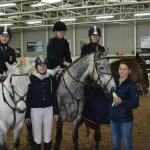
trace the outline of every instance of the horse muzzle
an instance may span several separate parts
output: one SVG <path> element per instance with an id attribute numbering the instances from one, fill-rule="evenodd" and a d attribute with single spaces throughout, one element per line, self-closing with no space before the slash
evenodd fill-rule
<path id="1" fill-rule="evenodd" d="M 17 112 L 19 113 L 23 113 L 27 110 L 25 109 L 23 110 L 17 109 Z"/>
<path id="2" fill-rule="evenodd" d="M 19 101 L 17 104 L 17 109 L 16 109 L 18 113 L 24 113 L 25 112 L 27 107 L 26 108 L 26 104 L 25 101 L 21 100 L 23 101 Z"/>

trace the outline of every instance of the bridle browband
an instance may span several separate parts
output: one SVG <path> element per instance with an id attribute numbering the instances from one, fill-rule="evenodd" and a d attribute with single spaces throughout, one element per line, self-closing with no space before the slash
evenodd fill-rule
<path id="1" fill-rule="evenodd" d="M 30 76 L 27 74 L 12 74 L 10 78 L 10 82 L 12 93 L 11 93 L 5 85 L 4 82 L 5 81 L 7 77 L 3 80 L 2 85 L 2 93 L 4 102 L 7 103 L 8 106 L 12 109 L 14 116 L 14 121 L 13 128 L 15 126 L 16 118 L 16 114 L 15 113 L 17 110 L 17 103 L 20 101 L 24 101 L 26 104 L 26 100 L 25 102 L 24 98 L 27 94 L 29 92 L 27 92 L 22 96 L 21 96 L 15 91 L 13 86 L 12 83 L 12 77 L 15 76 Z M 4 87 L 7 92 L 8 92 L 11 99 L 14 104 L 14 106 L 11 106 L 11 105 L 6 99 L 4 92 Z M 20 98 L 17 100 L 15 99 L 15 95 L 16 95 Z M 19 113 L 21 113 L 20 111 Z"/>
<path id="2" fill-rule="evenodd" d="M 83 94 L 80 98 L 76 98 L 71 92 L 66 83 L 64 77 L 64 73 L 62 74 L 63 80 L 65 87 L 70 95 L 71 95 L 72 98 L 76 100 L 77 104 L 77 110 L 75 115 L 70 121 L 68 120 L 65 121 L 71 122 L 76 118 L 78 111 L 79 107 L 79 103 L 82 99 L 86 99 L 92 95 L 95 91 L 97 87 L 97 85 L 101 86 L 102 82 L 100 78 L 100 76 L 104 74 L 108 74 L 111 75 L 110 79 L 108 81 L 105 86 L 102 87 L 102 90 L 106 91 L 105 90 L 108 84 L 112 78 L 113 77 L 112 74 L 108 73 L 102 73 L 99 68 L 97 62 L 98 61 L 103 59 L 107 59 L 105 58 L 100 58 L 96 59 L 96 52 L 94 55 L 94 63 L 92 73 L 92 79 L 93 81 L 94 70 L 94 66 L 98 75 L 98 77 L 94 83 L 93 85 L 93 83 L 91 84 L 85 83 L 79 80 L 74 77 L 73 76 L 69 71 L 69 68 L 66 69 L 66 71 L 70 76 L 73 80 L 86 86 L 86 85 L 88 86 L 95 85 L 95 86 L 91 92 L 88 96 L 84 97 L 84 92 Z M 102 54 L 103 53 L 100 53 L 100 57 Z M 97 83 L 99 82 L 100 84 Z"/>

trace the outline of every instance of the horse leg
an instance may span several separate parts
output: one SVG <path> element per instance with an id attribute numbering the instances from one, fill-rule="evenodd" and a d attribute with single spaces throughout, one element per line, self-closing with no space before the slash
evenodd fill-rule
<path id="1" fill-rule="evenodd" d="M 54 147 L 54 150 L 59 150 L 60 148 L 60 144 L 62 140 L 62 136 L 63 122 L 60 120 L 59 120 L 56 126 L 56 135 Z"/>
<path id="2" fill-rule="evenodd" d="M 7 145 L 6 139 L 7 135 L 7 131 L 3 130 L 5 129 L 0 128 L 0 150 L 8 150 Z"/>
<path id="3" fill-rule="evenodd" d="M 19 150 L 20 142 L 20 137 L 21 131 L 23 124 L 24 123 L 21 123 L 13 129 L 14 137 L 14 150 Z"/>
<path id="4" fill-rule="evenodd" d="M 81 118 L 79 117 L 77 118 L 73 121 L 72 131 L 73 129 L 72 139 L 73 137 L 73 146 L 74 150 L 79 150 L 78 141 L 78 130 L 80 123 Z"/>
<path id="5" fill-rule="evenodd" d="M 85 123 L 86 131 L 87 135 L 86 146 L 88 149 L 90 146 L 90 130 L 89 126 Z"/>
<path id="6" fill-rule="evenodd" d="M 94 134 L 95 146 L 95 150 L 99 150 L 100 146 L 99 148 L 99 144 L 101 139 L 100 129 L 100 125 L 96 124 L 95 123 Z"/>

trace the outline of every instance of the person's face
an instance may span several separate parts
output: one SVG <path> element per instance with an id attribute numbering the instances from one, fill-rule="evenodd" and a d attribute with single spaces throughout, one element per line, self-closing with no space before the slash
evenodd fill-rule
<path id="1" fill-rule="evenodd" d="M 130 72 L 131 72 L 131 68 L 130 70 L 129 67 L 125 64 L 120 64 L 119 69 L 119 75 L 121 79 L 123 79 L 127 78 Z"/>
<path id="2" fill-rule="evenodd" d="M 0 38 L 1 43 L 5 44 L 9 42 L 10 38 L 8 34 L 2 34 L 1 33 Z"/>
<path id="3" fill-rule="evenodd" d="M 59 39 L 65 38 L 63 37 L 66 35 L 66 31 L 55 31 L 55 36 Z"/>
<path id="4" fill-rule="evenodd" d="M 41 64 L 37 65 L 37 70 L 39 73 L 44 74 L 47 70 L 47 65 L 45 64 Z"/>
<path id="5" fill-rule="evenodd" d="M 91 35 L 90 39 L 91 37 L 91 42 L 96 43 L 99 41 L 100 37 L 98 34 L 95 34 Z"/>

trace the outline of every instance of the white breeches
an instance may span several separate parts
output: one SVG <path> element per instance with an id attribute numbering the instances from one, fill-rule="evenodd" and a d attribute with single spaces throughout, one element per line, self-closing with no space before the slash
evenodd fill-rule
<path id="1" fill-rule="evenodd" d="M 42 140 L 42 130 L 44 135 L 43 134 L 44 141 L 45 143 L 49 143 L 51 140 L 52 129 L 53 121 L 53 108 L 51 105 L 50 107 L 42 108 L 31 108 L 31 118 L 33 130 L 34 137 L 34 141 L 38 144 L 40 144 Z"/>
<path id="2" fill-rule="evenodd" d="M 62 68 L 59 66 L 55 67 L 57 68 L 51 69 L 47 69 L 47 73 L 48 72 L 53 76 Z"/>

